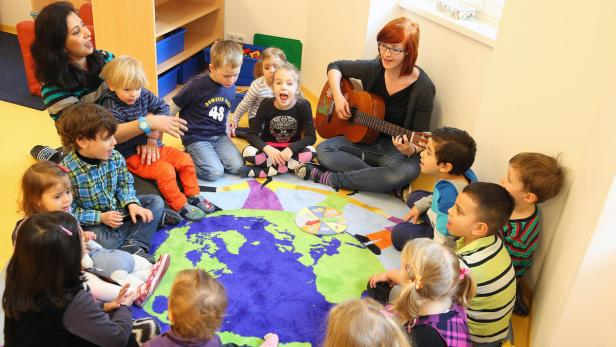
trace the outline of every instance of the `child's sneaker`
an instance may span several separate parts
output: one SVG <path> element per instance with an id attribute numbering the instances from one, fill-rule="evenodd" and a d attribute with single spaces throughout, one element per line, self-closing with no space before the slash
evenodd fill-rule
<path id="1" fill-rule="evenodd" d="M 120 250 L 127 252 L 131 254 L 139 256 L 149 261 L 150 263 L 155 264 L 156 262 L 155 258 L 151 255 L 144 249 L 135 244 L 131 243 L 128 243 L 121 246 Z"/>
<path id="2" fill-rule="evenodd" d="M 182 222 L 183 219 L 181 215 L 177 212 L 170 209 L 165 208 L 163 212 L 163 215 L 161 219 L 161 223 L 160 228 L 167 226 L 173 226 L 177 225 Z"/>
<path id="3" fill-rule="evenodd" d="M 264 338 L 264 342 L 259 346 L 261 347 L 274 347 L 278 346 L 279 338 L 277 334 L 271 333 L 267 333 Z"/>
<path id="4" fill-rule="evenodd" d="M 139 288 L 141 294 L 134 300 L 134 304 L 141 307 L 144 305 L 154 292 L 165 274 L 169 266 L 170 262 L 170 254 L 164 254 L 159 257 L 157 262 L 152 266 L 150 274 L 148 278 L 144 284 Z"/>
<path id="5" fill-rule="evenodd" d="M 188 197 L 188 203 L 197 207 L 203 211 L 207 214 L 212 213 L 216 211 L 216 208 L 214 204 L 213 204 L 208 200 L 200 195 L 196 195 L 194 196 Z"/>
<path id="6" fill-rule="evenodd" d="M 179 212 L 180 215 L 185 219 L 192 221 L 198 221 L 204 218 L 205 218 L 206 214 L 203 210 L 189 203 L 188 203 L 184 205 L 184 206 Z"/>

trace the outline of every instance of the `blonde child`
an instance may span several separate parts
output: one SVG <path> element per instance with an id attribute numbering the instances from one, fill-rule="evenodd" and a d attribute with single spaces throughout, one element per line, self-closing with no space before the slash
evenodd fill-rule
<path id="1" fill-rule="evenodd" d="M 147 342 L 143 347 L 217 347 L 224 346 L 215 331 L 220 328 L 227 306 L 227 296 L 225 288 L 205 271 L 198 269 L 189 269 L 178 272 L 172 286 L 168 304 L 168 315 L 171 327 L 167 332 Z M 277 347 L 278 336 L 274 334 L 268 334 L 262 347 Z"/>
<path id="2" fill-rule="evenodd" d="M 95 242 L 96 236 L 93 232 L 84 231 L 83 236 L 86 249 L 82 262 L 86 272 L 87 283 L 91 290 L 94 297 L 102 301 L 108 301 L 118 296 L 123 286 L 127 284 L 136 295 L 134 303 L 141 306 L 151 296 L 163 277 L 170 263 L 170 256 L 164 253 L 154 265 L 142 257 L 119 250 L 107 250 Z M 21 208 L 26 218 L 38 213 L 61 211 L 70 213 L 73 200 L 72 188 L 66 168 L 53 162 L 37 162 L 27 169 L 22 178 L 22 195 Z M 18 229 L 17 225 L 13 233 L 13 243 L 16 241 Z M 97 277 L 97 275 L 110 280 L 120 285 L 106 282 Z"/>
<path id="3" fill-rule="evenodd" d="M 435 241 L 424 238 L 410 240 L 405 246 L 401 254 L 401 269 L 388 271 L 371 277 L 369 284 L 369 293 L 375 293 L 378 288 L 386 290 L 390 285 L 401 284 L 401 290 L 398 297 L 394 299 L 394 311 L 404 321 L 407 332 L 416 347 L 429 346 L 439 347 L 464 346 L 470 347 L 471 343 L 464 306 L 468 305 L 468 301 L 475 295 L 475 285 L 467 268 L 461 266 L 456 254 L 450 249 Z"/>
<path id="4" fill-rule="evenodd" d="M 538 245 L 542 226 L 542 216 L 538 204 L 546 201 L 557 195 L 562 188 L 565 178 L 565 171 L 559 164 L 556 158 L 540 153 L 532 153 L 527 152 L 517 154 L 510 159 L 507 175 L 501 179 L 501 184 L 514 198 L 515 206 L 509 220 L 499 231 L 500 236 L 512 259 L 513 266 L 515 270 L 517 279 L 521 279 L 532 265 L 533 255 Z M 521 315 L 528 315 L 528 306 L 523 302 L 522 291 L 518 290 L 514 312 Z"/>
<path id="5" fill-rule="evenodd" d="M 236 91 L 235 81 L 237 81 L 243 60 L 243 53 L 238 43 L 228 40 L 215 43 L 210 51 L 211 59 L 209 66 L 209 73 L 203 74 L 191 79 L 172 100 L 171 109 L 171 114 L 175 115 L 179 110 L 180 117 L 187 121 L 188 129 L 182 139 L 183 144 L 194 161 L 197 176 L 202 179 L 212 181 L 222 177 L 224 173 L 237 174 L 244 163 L 241 155 L 227 134 L 227 119 Z"/>
<path id="6" fill-rule="evenodd" d="M 128 56 L 120 56 L 107 63 L 100 74 L 106 80 L 109 90 L 103 98 L 102 104 L 105 108 L 109 109 L 120 125 L 137 120 L 139 129 L 144 133 L 118 144 L 116 148 L 126 160 L 127 167 L 130 172 L 143 178 L 155 180 L 158 187 L 168 206 L 187 220 L 195 221 L 203 219 L 207 213 L 215 212 L 215 208 L 213 204 L 201 196 L 193 161 L 189 155 L 182 151 L 162 144 L 159 131 L 152 131 L 146 117 L 150 113 L 169 116 L 169 107 L 162 98 L 158 97 L 145 88 L 147 81 L 141 65 L 138 61 Z M 178 186 L 176 176 L 179 176 L 183 189 L 183 193 Z M 152 144 L 152 146 L 141 147 L 147 144 Z"/>
<path id="7" fill-rule="evenodd" d="M 256 79 L 252 82 L 246 94 L 235 110 L 232 117 L 229 122 L 231 133 L 234 136 L 245 138 L 247 134 L 248 128 L 238 128 L 238 123 L 245 112 L 248 112 L 249 127 L 257 113 L 260 103 L 266 98 L 274 97 L 273 86 L 274 78 L 274 74 L 278 68 L 288 62 L 285 53 L 281 50 L 275 47 L 270 47 L 263 50 L 261 54 L 261 58 L 254 68 L 254 75 Z"/>
<path id="8" fill-rule="evenodd" d="M 239 174 L 244 177 L 269 177 L 295 169 L 301 163 L 310 162 L 315 156 L 315 150 L 312 146 L 316 141 L 316 133 L 310 103 L 301 96 L 299 88 L 300 84 L 300 74 L 292 64 L 285 64 L 280 66 L 274 75 L 274 97 L 262 100 L 246 138 L 251 145 L 244 148 L 242 155 L 247 162 L 251 164 L 243 167 Z"/>
<path id="9" fill-rule="evenodd" d="M 329 313 L 326 336 L 322 347 L 350 347 L 363 346 L 386 347 L 410 347 L 407 338 L 391 314 L 383 309 L 377 302 L 369 298 L 363 299 L 355 299 L 336 305 Z"/>

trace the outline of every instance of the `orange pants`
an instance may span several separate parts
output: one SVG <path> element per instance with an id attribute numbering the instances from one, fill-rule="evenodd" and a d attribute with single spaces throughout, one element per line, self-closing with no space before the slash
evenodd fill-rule
<path id="1" fill-rule="evenodd" d="M 126 159 L 127 167 L 130 172 L 143 178 L 155 180 L 160 191 L 167 204 L 175 211 L 179 210 L 187 203 L 187 196 L 191 196 L 198 195 L 200 191 L 193 162 L 191 158 L 187 153 L 171 147 L 164 146 L 160 148 L 160 158 L 150 165 L 142 164 L 140 155 L 136 154 Z M 181 192 L 177 184 L 176 175 L 176 171 L 178 171 L 180 180 L 183 186 L 184 193 Z"/>

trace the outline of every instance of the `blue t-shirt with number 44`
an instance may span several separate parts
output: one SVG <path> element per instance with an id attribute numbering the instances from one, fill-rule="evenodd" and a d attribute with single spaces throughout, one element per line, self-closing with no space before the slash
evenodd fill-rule
<path id="1" fill-rule="evenodd" d="M 188 130 L 182 138 L 183 145 L 186 146 L 198 141 L 206 141 L 215 136 L 225 135 L 227 119 L 235 96 L 236 86 L 226 87 L 212 80 L 208 72 L 194 78 L 172 99 L 175 104 L 181 108 L 180 117 L 187 121 Z"/>

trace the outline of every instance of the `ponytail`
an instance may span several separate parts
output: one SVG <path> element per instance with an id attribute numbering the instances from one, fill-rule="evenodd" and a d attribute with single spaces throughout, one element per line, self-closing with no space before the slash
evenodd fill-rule
<path id="1" fill-rule="evenodd" d="M 462 270 L 467 268 L 460 268 L 461 278 L 455 296 L 456 301 L 462 306 L 467 307 L 471 299 L 475 296 L 476 292 L 476 284 L 474 278 L 468 270 Z"/>
<path id="2" fill-rule="evenodd" d="M 412 322 L 419 317 L 419 310 L 421 306 L 426 299 L 417 292 L 422 289 L 417 289 L 415 283 L 408 282 L 404 284 L 401 284 L 402 290 L 399 297 L 394 301 L 393 305 L 395 312 L 397 312 L 404 321 L 408 322 Z"/>

